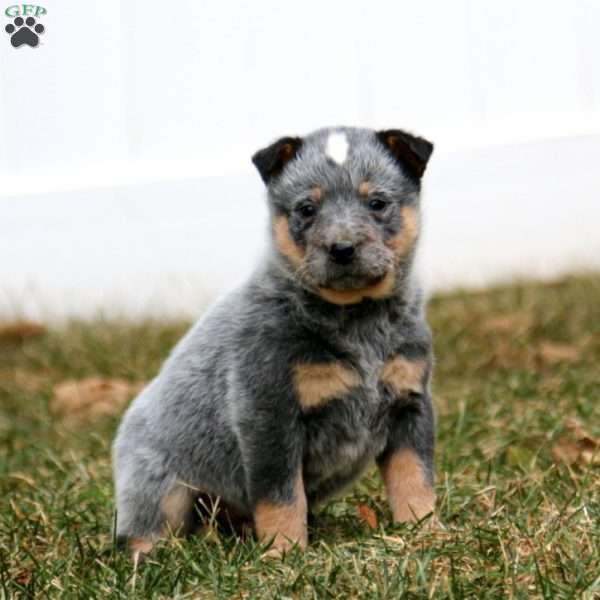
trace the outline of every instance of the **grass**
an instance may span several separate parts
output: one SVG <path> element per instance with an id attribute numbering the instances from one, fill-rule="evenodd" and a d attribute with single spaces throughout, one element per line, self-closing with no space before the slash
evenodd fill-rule
<path id="1" fill-rule="evenodd" d="M 185 540 L 167 539 L 135 575 L 127 557 L 114 551 L 111 530 L 113 518 L 109 447 L 119 417 L 97 418 L 75 425 L 50 412 L 53 386 L 66 379 L 97 376 L 139 381 L 151 378 L 188 323 L 76 323 L 22 340 L 12 335 L 0 342 L 0 598 L 461 598 L 600 598 L 600 472 L 597 442 L 600 432 L 600 276 L 570 278 L 553 284 L 521 284 L 478 293 L 458 293 L 433 298 L 428 309 L 436 339 L 437 365 L 434 389 L 438 415 L 437 485 L 439 518 L 446 528 L 392 525 L 377 475 L 371 472 L 347 496 L 324 506 L 310 530 L 311 545 L 307 553 L 293 552 L 282 561 L 260 559 L 262 548 L 255 542 L 212 533 Z M 378 522 L 374 530 L 358 514 L 373 511 Z"/>

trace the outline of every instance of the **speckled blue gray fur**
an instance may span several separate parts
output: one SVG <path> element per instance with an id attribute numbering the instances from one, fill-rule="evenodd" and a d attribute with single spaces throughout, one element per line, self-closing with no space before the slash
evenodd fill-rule
<path id="1" fill-rule="evenodd" d="M 372 460 L 382 461 L 399 447 L 414 450 L 423 464 L 429 484 L 433 479 L 434 419 L 429 390 L 432 360 L 430 332 L 424 317 L 422 296 L 412 273 L 416 237 L 399 259 L 385 244 L 408 227 L 402 207 L 411 206 L 418 215 L 421 176 L 433 147 L 423 140 L 395 130 L 402 138 L 390 149 L 379 132 L 365 129 L 337 128 L 320 130 L 302 138 L 284 138 L 255 155 L 254 161 L 267 184 L 272 247 L 248 282 L 211 308 L 177 345 L 156 378 L 133 402 L 123 418 L 112 450 L 117 500 L 117 535 L 123 538 L 143 538 L 160 533 L 165 522 L 161 501 L 177 482 L 223 499 L 226 504 L 251 517 L 258 502 L 285 503 L 293 497 L 295 477 L 301 471 L 309 505 L 325 500 L 358 477 Z M 360 375 L 361 385 L 313 409 L 302 410 L 294 387 L 293 368 L 297 364 L 344 364 Z M 399 395 L 378 379 L 385 362 L 398 355 L 424 361 L 422 392 Z M 391 270 L 395 273 L 393 288 L 385 296 L 341 305 L 325 298 L 319 290 L 329 289 L 342 294 L 374 284 Z M 272 225 L 281 217 L 293 244 L 305 258 L 299 266 L 275 238 Z M 357 248 L 355 257 L 348 265 L 331 261 L 330 246 L 341 239 Z M 347 154 L 341 164 L 328 155 L 327 143 L 336 132 L 346 137 Z M 385 206 L 367 204 L 356 191 L 363 181 Z M 321 193 L 318 204 L 310 199 L 316 185 Z M 302 206 L 313 203 L 316 214 L 308 215 Z"/>

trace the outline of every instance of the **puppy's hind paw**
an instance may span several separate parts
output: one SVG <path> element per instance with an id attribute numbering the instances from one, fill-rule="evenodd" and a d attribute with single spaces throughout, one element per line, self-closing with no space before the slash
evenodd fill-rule
<path id="1" fill-rule="evenodd" d="M 271 547 L 261 555 L 261 559 L 269 560 L 271 559 L 280 560 L 286 555 L 286 550 L 282 548 L 275 547 Z"/>
<path id="2" fill-rule="evenodd" d="M 133 538 L 129 541 L 128 545 L 132 560 L 136 566 L 142 562 L 146 556 L 152 549 L 154 545 L 153 541 L 148 538 Z"/>

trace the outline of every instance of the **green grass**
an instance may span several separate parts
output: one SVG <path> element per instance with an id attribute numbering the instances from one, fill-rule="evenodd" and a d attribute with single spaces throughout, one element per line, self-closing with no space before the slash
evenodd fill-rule
<path id="1" fill-rule="evenodd" d="M 377 474 L 371 473 L 346 496 L 323 507 L 310 530 L 310 548 L 306 553 L 294 552 L 281 561 L 260 559 L 262 548 L 253 541 L 212 534 L 184 540 L 167 539 L 138 570 L 134 587 L 132 566 L 127 557 L 114 552 L 111 535 L 113 515 L 109 447 L 119 417 L 108 417 L 75 426 L 52 415 L 49 408 L 53 385 L 68 378 L 103 376 L 139 381 L 153 377 L 169 350 L 185 330 L 187 323 L 75 323 L 23 341 L 0 340 L 0 598 L 386 598 L 537 598 L 600 598 L 600 470 L 597 453 L 565 463 L 554 457 L 572 435 L 571 447 L 583 434 L 568 428 L 569 419 L 577 418 L 588 432 L 588 448 L 600 437 L 600 276 L 586 276 L 547 285 L 523 284 L 477 293 L 460 293 L 433 298 L 428 309 L 436 340 L 437 364 L 434 389 L 438 414 L 437 485 L 439 518 L 445 527 L 393 526 Z M 368 505 L 377 515 L 378 527 L 373 531 L 357 516 L 358 505 Z"/>

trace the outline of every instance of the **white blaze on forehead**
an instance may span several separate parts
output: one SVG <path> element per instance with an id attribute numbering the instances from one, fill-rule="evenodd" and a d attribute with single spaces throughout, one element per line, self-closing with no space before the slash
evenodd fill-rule
<path id="1" fill-rule="evenodd" d="M 346 159 L 348 150 L 348 142 L 345 133 L 331 133 L 328 138 L 326 148 L 326 154 L 332 159 L 340 165 L 344 163 Z"/>

